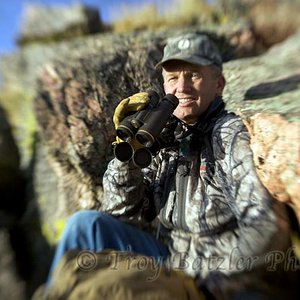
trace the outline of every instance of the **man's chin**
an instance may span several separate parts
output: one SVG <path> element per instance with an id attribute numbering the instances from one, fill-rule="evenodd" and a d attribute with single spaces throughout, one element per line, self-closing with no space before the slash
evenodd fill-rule
<path id="1" fill-rule="evenodd" d="M 190 114 L 174 114 L 176 117 L 187 124 L 192 125 L 196 123 L 198 119 L 198 117 Z"/>

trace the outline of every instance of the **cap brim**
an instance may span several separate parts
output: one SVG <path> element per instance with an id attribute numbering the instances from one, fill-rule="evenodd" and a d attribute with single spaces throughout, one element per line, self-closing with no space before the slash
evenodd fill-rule
<path id="1" fill-rule="evenodd" d="M 192 56 L 186 57 L 180 56 L 171 56 L 173 57 L 168 57 L 168 58 L 163 60 L 155 65 L 155 69 L 157 69 L 163 66 L 163 64 L 169 61 L 173 60 L 177 60 L 186 62 L 197 65 L 205 66 L 213 64 L 214 63 L 205 58 L 196 56 L 190 57 Z"/>

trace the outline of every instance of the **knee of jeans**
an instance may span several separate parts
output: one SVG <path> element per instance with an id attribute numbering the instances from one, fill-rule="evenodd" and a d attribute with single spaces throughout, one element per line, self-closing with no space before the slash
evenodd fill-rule
<path id="1" fill-rule="evenodd" d="M 103 218 L 106 215 L 102 212 L 101 212 L 94 210 L 82 210 L 73 214 L 68 221 L 67 226 L 67 228 L 72 229 L 83 229 L 89 227 L 91 227 L 95 222 L 99 222 L 99 220 Z"/>

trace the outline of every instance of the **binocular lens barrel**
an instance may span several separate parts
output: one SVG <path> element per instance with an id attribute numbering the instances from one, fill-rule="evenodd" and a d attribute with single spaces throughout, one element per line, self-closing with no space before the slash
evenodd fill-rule
<path id="1" fill-rule="evenodd" d="M 132 158 L 134 151 L 132 147 L 129 143 L 125 142 L 122 142 L 118 144 L 117 143 L 114 149 L 114 154 L 117 159 L 123 162 L 129 161 Z"/>
<path id="2" fill-rule="evenodd" d="M 145 168 L 145 167 L 149 166 L 152 161 L 152 155 L 150 151 L 146 148 L 140 148 L 135 151 L 132 160 L 133 158 L 133 163 L 137 166 L 141 168 Z"/>
<path id="3" fill-rule="evenodd" d="M 131 158 L 133 162 L 137 167 L 144 168 L 151 164 L 152 159 L 152 155 L 150 151 L 148 149 L 144 148 L 140 148 L 134 151 L 133 147 L 128 143 L 127 142 L 123 142 L 118 144 L 117 144 L 114 149 L 114 153 L 116 158 L 123 162 L 128 162 Z"/>

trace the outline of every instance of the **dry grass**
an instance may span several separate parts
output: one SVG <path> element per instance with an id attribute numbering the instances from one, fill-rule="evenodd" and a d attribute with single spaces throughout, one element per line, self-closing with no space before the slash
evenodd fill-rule
<path id="1" fill-rule="evenodd" d="M 214 8 L 204 0 L 171 0 L 167 1 L 163 1 L 156 5 L 132 6 L 123 6 L 118 14 L 122 16 L 112 23 L 112 27 L 115 32 L 124 32 L 140 30 L 154 30 L 159 28 L 174 27 L 180 27 L 190 25 L 201 24 L 205 23 L 205 24 L 214 22 L 215 14 Z M 116 11 L 113 15 L 117 16 Z"/>
<path id="2" fill-rule="evenodd" d="M 186 25 L 193 24 L 203 24 L 214 23 L 216 20 L 216 12 L 213 6 L 209 5 L 206 1 L 200 0 L 174 0 L 175 5 L 170 10 L 169 14 L 165 16 L 166 20 L 172 23 L 177 23 Z"/>
<path id="3" fill-rule="evenodd" d="M 155 30 L 163 28 L 178 27 L 193 25 L 202 25 L 230 23 L 237 23 L 239 18 L 252 24 L 256 35 L 265 47 L 269 47 L 274 44 L 280 42 L 300 28 L 300 19 L 298 15 L 300 10 L 300 0 L 260 0 L 233 0 L 229 1 L 223 0 L 208 1 L 204 0 L 170 0 L 166 1 L 156 1 L 157 4 L 138 6 L 126 5 L 114 12 L 115 20 L 112 24 L 113 32 L 125 32 L 143 30 Z"/>
<path id="4" fill-rule="evenodd" d="M 122 17 L 115 21 L 112 25 L 114 32 L 125 32 L 138 30 L 142 30 L 153 29 L 159 27 L 161 21 L 157 9 L 155 5 L 146 5 L 139 8 L 132 6 L 123 8 L 121 13 Z"/>

